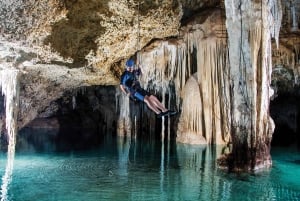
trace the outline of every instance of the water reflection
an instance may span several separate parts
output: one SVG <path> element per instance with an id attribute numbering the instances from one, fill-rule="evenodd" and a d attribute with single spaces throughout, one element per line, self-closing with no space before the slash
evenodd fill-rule
<path id="1" fill-rule="evenodd" d="M 278 171 L 276 163 L 272 171 L 268 170 L 255 174 L 229 174 L 217 168 L 216 159 L 222 155 L 227 148 L 223 146 L 209 146 L 189 145 L 171 142 L 169 147 L 159 142 L 152 143 L 144 141 L 133 141 L 122 139 L 118 139 L 118 143 L 119 157 L 119 168 L 126 172 L 127 177 L 129 183 L 136 183 L 141 186 L 132 185 L 131 187 L 139 189 L 140 195 L 158 196 L 155 199 L 162 200 L 220 200 L 224 201 L 241 200 L 280 200 L 284 199 L 291 200 L 300 200 L 300 190 L 299 186 L 295 187 L 295 184 L 300 182 L 300 178 L 296 179 L 296 183 L 290 186 L 285 182 L 289 179 L 281 180 L 285 177 L 283 173 Z M 295 177 L 300 176 L 299 170 L 293 171 Z M 293 168 L 291 165 L 285 168 Z M 283 168 L 281 171 L 289 171 Z M 146 196 L 142 199 L 150 198 Z"/>
<path id="2" fill-rule="evenodd" d="M 221 200 L 225 201 L 238 200 L 300 200 L 300 174 L 299 164 L 290 162 L 300 160 L 299 152 L 288 154 L 279 154 L 275 152 L 274 158 L 274 165 L 271 170 L 254 175 L 246 174 L 229 174 L 220 170 L 216 166 L 216 160 L 224 151 L 224 147 L 218 146 L 201 146 L 180 144 L 170 141 L 163 143 L 153 140 L 137 140 L 123 137 L 119 138 L 107 136 L 101 140 L 101 144 L 96 149 L 81 151 L 71 150 L 63 152 L 46 152 L 39 152 L 30 146 L 31 153 L 27 150 L 19 148 L 16 156 L 12 182 L 8 193 L 10 200 L 18 201 L 35 200 L 45 201 L 56 200 L 72 201 L 81 200 L 89 201 L 100 200 L 135 200 L 170 200 L 174 201 L 189 200 Z M 4 167 L 0 163 L 0 174 L 4 174 Z M 50 148 L 55 147 L 50 144 Z"/>
<path id="3" fill-rule="evenodd" d="M 222 183 L 217 175 L 216 162 L 216 157 L 220 156 L 223 150 L 223 147 L 197 146 L 193 145 L 177 144 L 177 154 L 179 166 L 181 170 L 179 175 L 180 177 L 180 185 L 176 186 L 176 190 L 175 190 L 182 199 L 193 200 L 191 199 L 213 200 L 221 200 L 217 198 L 227 199 L 223 191 L 218 192 L 219 189 L 228 188 L 226 185 L 221 187 Z M 192 192 L 189 194 L 185 194 L 186 191 Z"/>
<path id="4" fill-rule="evenodd" d="M 224 183 L 217 177 L 216 158 L 220 156 L 224 151 L 224 147 L 220 146 L 216 146 L 212 147 L 204 145 L 191 145 L 171 143 L 167 146 L 163 143 L 158 142 L 152 143 L 145 141 L 134 141 L 124 138 L 118 138 L 117 143 L 119 167 L 118 167 L 120 176 L 128 175 L 129 177 L 134 175 L 137 176 L 139 171 L 145 171 L 143 178 L 149 173 L 148 183 L 157 186 L 160 199 L 181 200 L 203 200 L 216 200 L 220 198 L 222 200 L 229 200 L 231 199 L 228 193 L 231 187 L 229 183 Z M 148 194 L 149 190 L 154 187 L 149 188 L 143 188 L 146 192 L 140 191 L 143 193 Z M 139 170 L 135 169 L 140 166 L 144 169 Z"/>
<path id="5" fill-rule="evenodd" d="M 129 138 L 123 137 L 119 137 L 121 138 L 117 138 L 118 157 L 118 172 L 120 176 L 127 176 L 128 174 L 128 170 L 129 156 L 129 152 L 131 143 L 131 139 Z"/>

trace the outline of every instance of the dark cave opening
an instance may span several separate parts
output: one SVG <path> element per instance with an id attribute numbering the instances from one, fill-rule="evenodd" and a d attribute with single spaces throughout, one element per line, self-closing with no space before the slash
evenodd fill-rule
<path id="1" fill-rule="evenodd" d="M 98 146 L 103 139 L 103 133 L 114 133 L 114 129 L 116 126 L 114 108 L 115 110 L 114 95 L 114 86 L 102 87 L 95 86 L 93 87 L 85 87 L 71 91 L 66 92 L 63 97 L 53 102 L 34 120 L 18 132 L 19 134 L 17 148 L 22 149 L 23 146 L 28 150 L 28 146 L 37 151 L 43 152 L 54 151 L 83 150 Z M 106 117 L 107 113 L 110 113 L 109 117 Z M 107 104 L 108 101 L 112 104 Z"/>
<path id="2" fill-rule="evenodd" d="M 120 111 L 116 97 L 117 93 L 117 86 L 93 86 L 86 87 L 65 93 L 63 97 L 55 101 L 39 115 L 40 116 L 20 130 L 18 135 L 17 149 L 21 150 L 29 148 L 36 151 L 43 152 L 55 151 L 62 152 L 72 150 L 82 150 L 91 149 L 100 145 L 105 139 L 117 136 L 118 120 Z M 157 118 L 155 114 L 148 109 L 146 105 L 140 102 L 130 100 L 130 114 L 133 126 L 136 131 L 131 131 L 137 133 L 137 138 L 149 141 L 161 141 L 162 120 Z M 166 128 L 168 123 L 172 124 L 170 139 L 175 140 L 175 132 L 176 118 L 172 118 L 172 120 L 164 122 Z M 134 136 L 132 132 L 130 137 Z"/>
<path id="3" fill-rule="evenodd" d="M 272 138 L 272 146 L 286 146 L 284 147 L 296 145 L 300 148 L 300 120 L 299 116 L 300 108 L 299 95 L 296 93 L 280 93 L 275 99 L 270 102 L 270 114 L 275 123 L 275 129 Z"/>

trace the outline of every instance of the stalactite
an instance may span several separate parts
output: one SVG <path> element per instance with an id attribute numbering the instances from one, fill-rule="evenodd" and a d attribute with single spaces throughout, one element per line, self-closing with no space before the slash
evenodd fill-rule
<path id="1" fill-rule="evenodd" d="M 296 64 L 294 70 L 293 68 L 294 76 L 294 81 L 295 79 L 294 83 L 295 85 L 299 85 L 299 80 L 300 82 L 299 78 L 300 72 L 300 45 L 298 44 L 294 44 L 295 58 L 295 62 Z"/>
<path id="2" fill-rule="evenodd" d="M 291 31 L 297 31 L 298 29 L 298 21 L 296 13 L 295 2 L 291 1 L 291 12 L 292 24 Z"/>
<path id="3" fill-rule="evenodd" d="M 297 66 L 298 65 L 300 64 L 300 45 L 298 44 L 294 44 L 295 58 Z"/>
<path id="4" fill-rule="evenodd" d="M 190 75 L 188 74 L 189 70 L 187 65 L 186 50 L 186 44 L 181 41 L 174 43 L 171 41 L 156 41 L 152 46 L 151 52 L 146 49 L 139 53 L 140 55 L 140 65 L 142 72 L 141 83 L 144 88 L 148 88 L 156 92 L 164 92 L 169 93 L 170 84 L 174 82 L 175 88 L 176 102 L 177 108 L 179 108 L 180 100 L 180 94 L 183 87 L 187 79 Z"/>
<path id="5" fill-rule="evenodd" d="M 76 107 L 76 96 L 73 95 L 72 98 L 72 109 L 74 110 Z"/>
<path id="6" fill-rule="evenodd" d="M 279 46 L 278 49 L 273 49 L 272 52 L 272 56 L 273 62 L 272 60 L 273 65 L 280 65 L 289 66 L 291 68 L 295 68 L 295 57 L 296 59 L 295 53 L 283 46 Z"/>
<path id="7" fill-rule="evenodd" d="M 142 87 L 149 90 L 153 93 L 160 96 L 163 104 L 169 103 L 166 106 L 172 109 L 180 107 L 180 98 L 181 90 L 185 83 L 187 78 L 189 77 L 186 63 L 186 47 L 184 43 L 171 41 L 157 41 L 153 43 L 149 49 L 147 48 L 140 51 L 137 54 L 138 61 L 137 62 L 142 72 L 142 76 L 140 76 L 140 80 Z M 168 120 L 168 126 L 169 127 L 165 128 L 165 120 L 163 117 L 162 122 L 161 136 L 164 141 L 165 135 L 165 130 L 168 134 L 168 140 L 170 135 L 170 120 Z M 129 115 L 129 111 L 125 114 L 122 113 L 123 108 L 127 108 L 122 106 L 120 108 L 120 119 L 125 115 Z M 172 97 L 176 97 L 174 104 L 171 100 Z M 119 102 L 123 102 L 124 100 L 119 98 Z M 171 90 L 172 86 L 174 86 L 174 90 Z M 170 98 L 166 101 L 166 96 Z"/>
<path id="8" fill-rule="evenodd" d="M 281 26 L 282 20 L 282 8 L 281 1 L 279 0 L 271 0 L 273 1 L 269 1 L 269 5 L 268 6 L 270 9 L 270 14 L 272 15 L 269 15 L 267 20 L 271 20 L 272 18 L 272 26 L 270 27 L 271 33 L 271 37 L 275 38 L 276 44 L 278 49 L 279 43 L 279 34 Z"/>
<path id="9" fill-rule="evenodd" d="M 193 81 L 196 77 L 191 77 L 184 88 L 182 111 L 180 122 L 180 128 L 178 134 L 180 136 L 179 141 L 183 140 L 187 142 L 188 135 L 194 135 L 193 142 L 189 143 L 197 143 L 196 136 L 198 136 L 198 143 L 219 144 L 228 142 L 230 119 L 228 118 L 229 108 L 224 98 L 228 97 L 228 91 L 229 87 L 228 82 L 224 81 L 224 76 L 226 76 L 227 65 L 226 62 L 227 49 L 222 40 L 215 37 L 207 37 L 199 30 L 187 33 L 186 41 L 189 47 L 189 55 L 196 51 L 197 72 L 196 83 Z"/>
<path id="10" fill-rule="evenodd" d="M 169 93 L 170 83 L 174 82 L 176 96 L 182 98 L 182 112 L 180 118 L 178 136 L 185 137 L 189 135 L 198 136 L 202 143 L 226 143 L 233 136 L 233 143 L 237 143 L 237 147 L 244 146 L 243 154 L 248 154 L 246 149 L 255 150 L 261 133 L 270 133 L 272 129 L 272 122 L 266 113 L 268 106 L 266 98 L 272 93 L 269 88 L 270 74 L 270 47 L 262 42 L 262 38 L 270 40 L 267 35 L 276 37 L 276 32 L 280 15 L 280 2 L 266 4 L 269 8 L 260 12 L 258 4 L 245 0 L 240 7 L 237 1 L 232 0 L 224 3 L 230 8 L 234 7 L 235 11 L 227 10 L 228 15 L 227 26 L 231 28 L 229 32 L 229 50 L 223 38 L 218 38 L 213 34 L 204 33 L 199 24 L 184 34 L 181 41 L 155 41 L 149 49 L 143 49 L 139 54 L 143 74 L 141 82 L 144 88 L 148 88 L 160 93 L 164 101 L 165 93 Z M 264 20 L 269 19 L 272 14 L 276 18 L 271 20 L 273 26 L 263 23 L 256 18 L 268 13 Z M 191 77 L 192 67 L 197 65 L 196 84 L 195 77 Z M 245 20 L 245 16 L 253 17 Z M 251 152 L 246 158 L 252 157 Z M 177 104 L 180 104 L 180 99 L 177 99 Z M 253 12 L 247 16 L 246 12 Z M 263 57 L 264 62 L 260 61 Z"/>
<path id="11" fill-rule="evenodd" d="M 144 88 L 148 88 L 160 93 L 164 99 L 166 93 L 170 95 L 170 83 L 174 83 L 175 87 L 175 95 L 177 98 L 176 102 L 178 109 L 182 98 L 182 113 L 179 127 L 183 128 L 178 133 L 183 139 L 189 135 L 194 135 L 194 141 L 199 138 L 202 143 L 216 143 L 218 144 L 228 142 L 229 138 L 229 127 L 230 123 L 229 114 L 230 108 L 228 102 L 224 97 L 228 99 L 229 95 L 229 83 L 227 80 L 228 71 L 227 58 L 227 47 L 222 39 L 217 39 L 215 35 L 207 36 L 198 24 L 190 31 L 184 32 L 182 39 L 175 42 L 171 40 L 167 41 L 157 41 L 152 44 L 149 49 L 144 49 L 139 53 L 140 65 L 143 75 L 141 81 Z M 197 77 L 196 84 L 189 84 L 188 78 L 193 79 L 191 76 L 192 68 L 196 64 Z M 195 97 L 190 93 L 198 94 L 197 90 L 200 94 Z M 191 140 L 186 143 L 197 143 Z M 192 85 L 193 89 L 188 87 Z"/>
<path id="12" fill-rule="evenodd" d="M 130 99 L 123 93 L 119 90 L 117 90 L 116 97 L 116 107 L 119 112 L 119 118 L 117 124 L 117 132 L 118 136 L 131 136 L 132 124 L 131 118 L 130 115 L 130 105 L 129 103 Z"/>
<path id="13" fill-rule="evenodd" d="M 183 44 L 179 46 L 178 47 L 177 54 L 177 58 L 178 72 L 175 79 L 176 80 L 175 84 L 177 87 L 175 88 L 181 89 L 183 88 L 186 82 L 186 78 L 189 73 L 187 71 L 187 63 L 186 50 L 186 46 L 187 45 Z"/>
<path id="14" fill-rule="evenodd" d="M 7 133 L 8 143 L 7 162 L 5 172 L 2 178 L 1 193 L 1 201 L 7 200 L 8 186 L 10 183 L 12 175 L 14 161 L 15 153 L 15 147 L 17 131 L 18 130 L 17 125 L 17 121 L 19 105 L 19 78 L 20 74 L 18 70 L 11 68 L 3 68 L 0 72 L 0 81 L 2 93 L 5 97 L 5 121 Z"/>
<path id="15" fill-rule="evenodd" d="M 145 88 L 150 88 L 157 92 L 160 91 L 165 90 L 169 88 L 170 81 L 174 79 L 175 73 L 177 68 L 178 50 L 177 46 L 167 41 L 162 42 L 157 42 L 151 51 L 144 50 L 144 51 L 140 53 L 141 61 L 141 69 L 143 74 L 141 78 L 141 82 Z"/>

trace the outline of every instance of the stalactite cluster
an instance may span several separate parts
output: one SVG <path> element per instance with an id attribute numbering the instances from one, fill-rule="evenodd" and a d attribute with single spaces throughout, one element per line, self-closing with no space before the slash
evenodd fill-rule
<path id="1" fill-rule="evenodd" d="M 274 124 L 269 115 L 269 101 L 274 92 L 270 87 L 271 81 L 272 65 L 276 72 L 281 72 L 282 67 L 291 69 L 293 73 L 288 72 L 282 75 L 294 80 L 294 85 L 299 83 L 300 64 L 299 25 L 299 3 L 295 1 L 283 2 L 279 0 L 224 0 L 225 10 L 213 9 L 204 9 L 189 20 L 184 19 L 180 25 L 183 10 L 190 12 L 202 8 L 201 2 L 211 6 L 216 5 L 220 1 L 178 1 L 185 5 L 172 1 L 164 1 L 160 4 L 147 1 L 138 8 L 135 1 L 96 1 L 91 4 L 81 1 L 70 2 L 57 0 L 36 2 L 31 0 L 26 3 L 20 0 L 10 1 L 0 1 L 0 19 L 2 27 L 0 41 L 0 63 L 9 62 L 24 73 L 23 85 L 19 124 L 23 126 L 38 115 L 52 101 L 62 96 L 63 91 L 86 85 L 97 85 L 118 84 L 118 74 L 121 70 L 120 64 L 137 50 L 137 62 L 143 73 L 141 80 L 142 86 L 158 96 L 168 108 L 179 111 L 177 137 L 177 142 L 204 144 L 232 144 L 232 152 L 225 160 L 228 166 L 238 169 L 254 169 L 271 165 L 270 146 Z M 137 110 L 144 110 L 143 106 L 131 111 L 132 104 L 127 97 L 118 92 L 115 97 L 119 115 L 117 126 L 119 135 L 125 135 L 137 131 L 139 122 L 144 122 L 152 130 L 152 117 L 138 114 Z M 281 40 L 286 42 L 284 46 L 280 44 L 279 35 L 282 19 L 287 27 Z M 5 87 L 9 74 L 2 78 L 2 92 L 8 97 L 12 97 Z M 78 60 L 78 69 L 70 68 L 71 61 L 67 57 Z M 162 135 L 171 128 L 164 128 L 166 118 L 162 119 Z M 15 120 L 9 117 L 9 110 L 6 114 L 6 125 Z M 294 40 L 284 39 L 288 34 L 294 34 Z M 47 19 L 49 11 L 53 17 L 53 21 Z M 72 98 L 73 108 L 76 108 L 76 99 Z M 81 61 L 86 61 L 88 66 L 82 66 Z M 149 45 L 141 50 L 139 49 L 151 41 Z M 37 62 L 49 62 L 48 66 Z M 276 41 L 272 48 L 272 37 Z M 37 14 L 41 15 L 39 19 L 34 18 Z M 287 18 L 281 18 L 284 12 Z M 171 126 L 169 118 L 167 126 Z M 187 13 L 185 17 L 191 17 Z"/>
<path id="2" fill-rule="evenodd" d="M 222 37 L 222 23 L 216 24 L 212 19 L 214 16 L 221 20 L 221 10 L 216 10 L 213 17 L 199 16 L 207 21 L 202 24 L 198 23 L 194 24 L 190 24 L 183 28 L 180 40 L 157 41 L 152 44 L 138 53 L 138 63 L 142 70 L 142 75 L 141 80 L 143 87 L 155 92 L 162 94 L 162 101 L 170 107 L 172 106 L 172 97 L 177 97 L 174 104 L 181 112 L 177 135 L 177 141 L 186 143 L 209 144 L 222 144 L 229 141 L 229 127 L 230 123 L 229 112 L 230 112 L 229 95 L 228 66 L 226 41 Z M 203 32 L 204 27 L 210 25 L 214 27 L 210 33 Z M 166 96 L 170 100 L 165 100 Z"/>
<path id="3" fill-rule="evenodd" d="M 139 52 L 139 63 L 143 72 L 142 82 L 145 88 L 153 89 L 160 92 L 164 98 L 166 94 L 170 94 L 170 83 L 175 86 L 175 96 L 182 97 L 175 102 L 177 106 L 182 109 L 177 132 L 177 140 L 182 142 L 216 144 L 232 142 L 232 158 L 228 156 L 228 161 L 233 169 L 246 169 L 251 170 L 271 165 L 270 152 L 271 135 L 274 129 L 274 124 L 268 113 L 269 107 L 269 99 L 273 93 L 270 87 L 272 67 L 271 36 L 278 40 L 278 34 L 281 22 L 281 5 L 279 1 L 274 1 L 257 3 L 245 0 L 240 6 L 241 1 L 225 1 L 226 13 L 226 23 L 228 34 L 228 49 L 225 38 L 218 37 L 218 31 L 222 30 L 220 24 L 205 32 L 205 26 L 214 24 L 207 18 L 204 23 L 187 25 L 179 41 L 158 41 L 152 44 L 151 48 Z"/>
<path id="4" fill-rule="evenodd" d="M 227 52 L 227 48 L 223 40 L 215 37 L 206 38 L 198 31 L 193 32 L 189 32 L 186 38 L 189 44 L 190 49 L 189 53 L 196 52 L 196 66 L 197 72 L 195 77 L 191 77 L 185 86 L 183 99 L 182 114 L 180 120 L 178 133 L 179 141 L 184 139 L 188 132 L 193 132 L 201 138 L 205 138 L 205 143 L 210 144 L 221 144 L 229 142 L 229 130 L 230 120 L 229 116 L 230 109 L 230 105 L 228 101 L 229 95 Z M 199 94 L 199 97 L 195 99 L 188 96 Z M 192 142 L 190 139 L 188 142 Z"/>

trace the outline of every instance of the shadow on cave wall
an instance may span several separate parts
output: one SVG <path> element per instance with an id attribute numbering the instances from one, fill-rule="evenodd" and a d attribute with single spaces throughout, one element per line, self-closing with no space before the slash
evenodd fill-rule
<path id="1" fill-rule="evenodd" d="M 95 40 L 105 32 L 105 28 L 100 25 L 102 20 L 100 14 L 111 15 L 111 14 L 108 8 L 108 4 L 109 0 L 88 1 L 84 0 L 64 0 L 63 4 L 67 10 L 67 14 L 66 18 L 61 20 L 57 22 L 52 25 L 52 30 L 51 34 L 45 40 L 45 44 L 50 44 L 53 49 L 58 52 L 65 58 L 72 58 L 74 67 L 79 66 L 85 65 L 88 61 L 84 58 L 91 50 L 96 52 L 97 46 Z"/>

